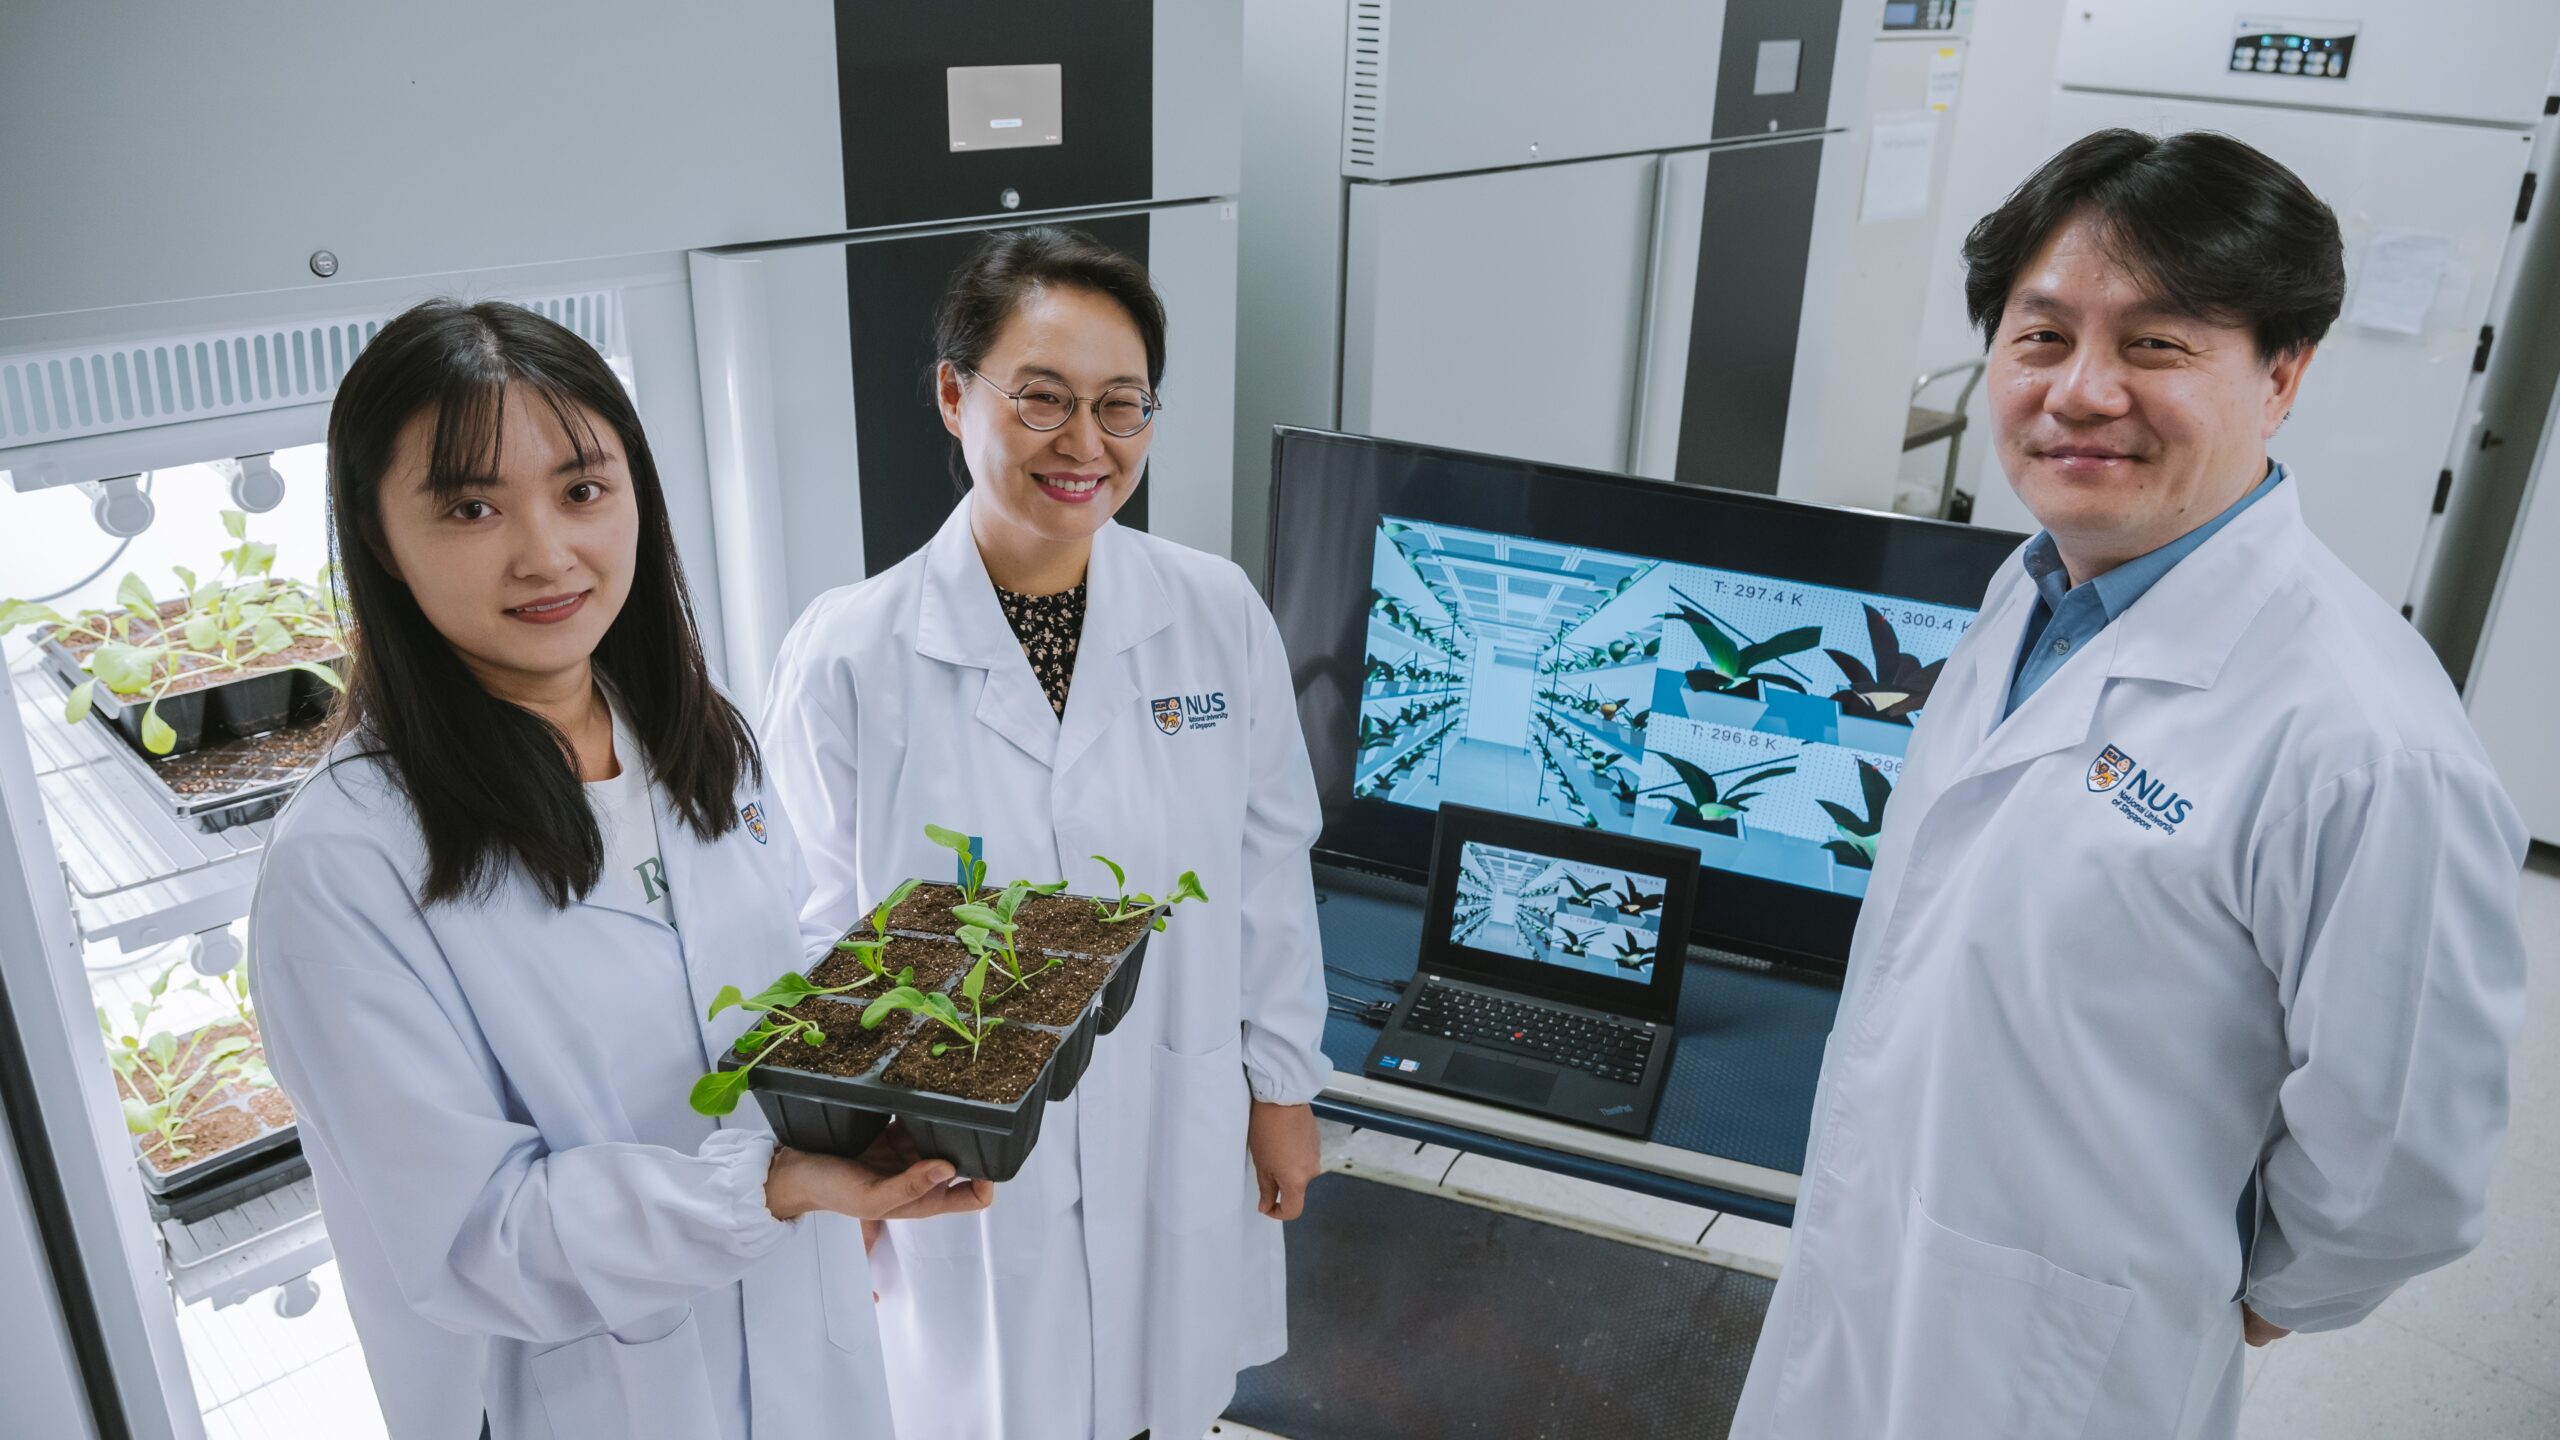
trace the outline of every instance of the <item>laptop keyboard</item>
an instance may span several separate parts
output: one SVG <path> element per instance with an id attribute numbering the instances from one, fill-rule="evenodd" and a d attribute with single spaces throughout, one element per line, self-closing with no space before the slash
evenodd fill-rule
<path id="1" fill-rule="evenodd" d="M 1599 1079 L 1632 1084 L 1641 1078 L 1651 1047 L 1651 1032 L 1646 1026 L 1553 1009 L 1539 1004 L 1426 983 L 1404 1022 L 1409 1030 L 1536 1058 L 1588 1072 Z"/>

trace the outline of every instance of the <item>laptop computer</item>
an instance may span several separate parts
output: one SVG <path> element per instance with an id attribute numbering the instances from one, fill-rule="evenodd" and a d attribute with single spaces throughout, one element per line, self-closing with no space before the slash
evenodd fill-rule
<path id="1" fill-rule="evenodd" d="M 1418 967 L 1363 1068 L 1366 1074 L 1639 1137 L 1649 1130 L 1672 1056 L 1680 985 L 1700 869 L 1694 848 L 1446 803 L 1439 810 Z"/>

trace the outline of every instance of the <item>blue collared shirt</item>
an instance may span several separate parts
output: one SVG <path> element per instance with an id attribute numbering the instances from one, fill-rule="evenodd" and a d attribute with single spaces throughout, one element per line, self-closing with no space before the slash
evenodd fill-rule
<path id="1" fill-rule="evenodd" d="M 2282 483 L 2288 473 L 2281 464 L 2271 464 L 2269 474 L 2259 485 L 2212 520 L 2172 542 L 2073 587 L 2050 532 L 2039 533 L 2028 544 L 2021 558 L 2039 596 L 2029 615 L 2013 670 L 2013 681 L 2003 718 L 2013 713 L 2069 659 L 2180 562 L 2243 511 Z"/>

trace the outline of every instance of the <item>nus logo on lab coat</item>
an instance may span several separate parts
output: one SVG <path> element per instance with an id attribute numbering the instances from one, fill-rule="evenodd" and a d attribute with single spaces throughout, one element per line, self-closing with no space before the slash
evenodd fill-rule
<path id="1" fill-rule="evenodd" d="M 2116 746 L 2108 745 L 2089 767 L 2086 786 L 2091 792 L 2108 795 L 2112 806 L 2128 820 L 2146 829 L 2173 835 L 2189 818 L 2194 805 Z"/>
<path id="2" fill-rule="evenodd" d="M 1223 691 L 1202 694 L 1170 696 L 1151 700 L 1150 707 L 1155 726 L 1163 735 L 1172 736 L 1186 729 L 1203 730 L 1214 728 L 1227 717 L 1227 707 Z"/>
<path id="3" fill-rule="evenodd" d="M 752 838 L 760 845 L 768 844 L 768 834 L 760 804 L 751 803 L 741 808 L 741 818 Z"/>

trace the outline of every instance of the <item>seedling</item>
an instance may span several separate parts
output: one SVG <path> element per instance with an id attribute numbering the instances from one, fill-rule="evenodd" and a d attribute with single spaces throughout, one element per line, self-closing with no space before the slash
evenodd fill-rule
<path id="1" fill-rule="evenodd" d="M 1631 877 L 1622 877 L 1619 888 L 1620 892 L 1614 903 L 1620 913 L 1633 916 L 1641 915 L 1659 908 L 1663 905 L 1665 897 L 1660 894 L 1646 895 L 1639 890 Z"/>
<path id="2" fill-rule="evenodd" d="M 970 1047 L 973 1065 L 985 1037 L 1004 1022 L 1002 1018 L 986 1019 L 981 1011 L 991 952 L 979 947 L 976 962 L 962 980 L 961 993 L 971 1008 L 965 1017 L 950 997 L 940 992 L 926 992 L 905 984 L 872 1001 L 862 1012 L 862 1025 L 867 1029 L 877 1028 L 891 1013 L 911 1013 L 924 1016 L 944 1026 Z M 939 1058 L 951 1049 L 954 1041 L 938 1041 L 929 1048 L 932 1055 Z"/>
<path id="3" fill-rule="evenodd" d="M 1105 923 L 1119 924 L 1148 913 L 1160 903 L 1152 896 L 1142 892 L 1133 894 L 1128 891 L 1126 873 L 1120 865 L 1104 856 L 1096 855 L 1091 857 L 1106 867 L 1114 877 L 1116 894 L 1113 902 L 1096 901 L 1097 912 Z M 1167 910 L 1188 900 L 1207 901 L 1195 872 L 1185 870 L 1177 879 L 1174 890 L 1163 903 Z M 1158 914 L 1151 925 L 1154 930 L 1163 931 L 1166 927 L 1165 916 Z"/>
<path id="4" fill-rule="evenodd" d="M 989 904 L 966 904 L 953 908 L 953 916 L 962 922 L 956 937 L 983 964 L 988 957 L 1000 961 L 1013 982 L 1003 993 L 1008 994 L 1026 984 L 1039 973 L 1063 965 L 1063 960 L 1053 956 L 1030 975 L 1025 975 L 1018 947 L 1018 925 L 1014 916 L 1032 893 L 1056 893 L 1064 884 L 1037 888 L 1018 880 L 1009 885 Z"/>
<path id="5" fill-rule="evenodd" d="M 187 1046 L 167 1030 L 151 1030 L 151 1022 L 177 968 L 175 963 L 154 979 L 144 1000 L 131 1004 L 132 1030 L 120 1030 L 103 1005 L 95 1010 L 112 1068 L 123 1082 L 122 1114 L 129 1134 L 147 1138 L 145 1149 L 159 1147 L 168 1160 L 182 1162 L 193 1156 L 183 1137 L 193 1120 L 237 1086 L 270 1087 L 274 1082 L 253 1036 L 235 1035 Z"/>
<path id="6" fill-rule="evenodd" d="M 974 901 L 984 890 L 988 868 L 968 836 L 934 824 L 927 824 L 924 828 L 927 839 L 936 846 L 954 851 L 959 859 L 958 875 L 966 882 L 960 885 L 962 902 Z"/>
<path id="7" fill-rule="evenodd" d="M 841 939 L 833 946 L 836 951 L 852 954 L 869 974 L 865 979 L 843 988 L 849 989 L 860 988 L 874 980 L 891 978 L 882 959 L 890 941 L 888 926 L 890 916 L 920 883 L 911 879 L 898 886 L 870 913 L 869 920 L 874 935 L 869 940 Z"/>
<path id="8" fill-rule="evenodd" d="M 1862 759 L 1857 762 L 1865 814 L 1861 815 L 1826 799 L 1816 801 L 1833 820 L 1839 836 L 1822 846 L 1841 864 L 1860 869 L 1873 869 L 1885 810 L 1893 789 L 1891 782 L 1878 768 Z"/>
<path id="9" fill-rule="evenodd" d="M 1874 660 L 1872 670 L 1854 656 L 1833 648 L 1824 652 L 1840 669 L 1850 684 L 1832 697 L 1845 713 L 1908 724 L 1925 705 L 1944 666 L 1944 660 L 1924 665 L 1903 651 L 1889 621 L 1875 606 L 1867 604 L 1864 609 Z"/>
<path id="10" fill-rule="evenodd" d="M 1757 699 L 1765 685 L 1803 692 L 1806 687 L 1798 677 L 1762 668 L 1817 647 L 1822 639 L 1820 626 L 1800 627 L 1758 642 L 1739 640 L 1689 597 L 1675 588 L 1671 592 L 1680 603 L 1679 609 L 1661 617 L 1686 623 L 1706 654 L 1707 664 L 1687 671 L 1686 682 L 1691 690 L 1732 694 L 1740 698 Z"/>
<path id="11" fill-rule="evenodd" d="M 1604 880 L 1593 883 L 1587 886 L 1567 875 L 1562 882 L 1574 892 L 1575 903 L 1594 904 L 1611 889 L 1610 882 Z"/>
<path id="12" fill-rule="evenodd" d="M 821 988 L 796 972 L 787 972 L 755 996 L 744 996 L 736 986 L 722 986 L 706 1013 L 707 1020 L 734 1006 L 764 1017 L 737 1039 L 736 1050 L 755 1050 L 751 1058 L 733 1070 L 709 1072 L 696 1080 L 689 1101 L 696 1112 L 713 1117 L 731 1114 L 748 1085 L 752 1070 L 791 1040 L 815 1048 L 827 1043 L 826 1031 L 817 1023 L 785 1012 L 812 998 L 842 993 L 870 983 L 869 977 L 845 986 Z M 911 972 L 901 972 L 901 985 L 912 978 Z"/>
<path id="13" fill-rule="evenodd" d="M 1644 943 L 1631 934 L 1622 932 L 1618 937 L 1617 950 L 1613 957 L 1619 968 L 1632 971 L 1649 969 L 1653 965 L 1657 951 L 1655 946 Z"/>
<path id="14" fill-rule="evenodd" d="M 1674 824 L 1732 835 L 1738 820 L 1747 810 L 1748 803 L 1760 795 L 1749 787 L 1795 773 L 1794 765 L 1767 766 L 1731 782 L 1730 790 L 1721 787 L 1717 775 L 1687 760 L 1665 755 L 1679 780 L 1641 793 L 1650 794 L 1678 787 L 1686 790 L 1686 797 L 1668 796 Z M 1750 771 L 1750 765 L 1735 768 Z"/>
<path id="15" fill-rule="evenodd" d="M 1554 926 L 1554 932 L 1561 937 L 1559 947 L 1562 954 L 1571 957 L 1587 957 L 1589 941 L 1599 932 L 1582 932 L 1559 923 Z"/>

